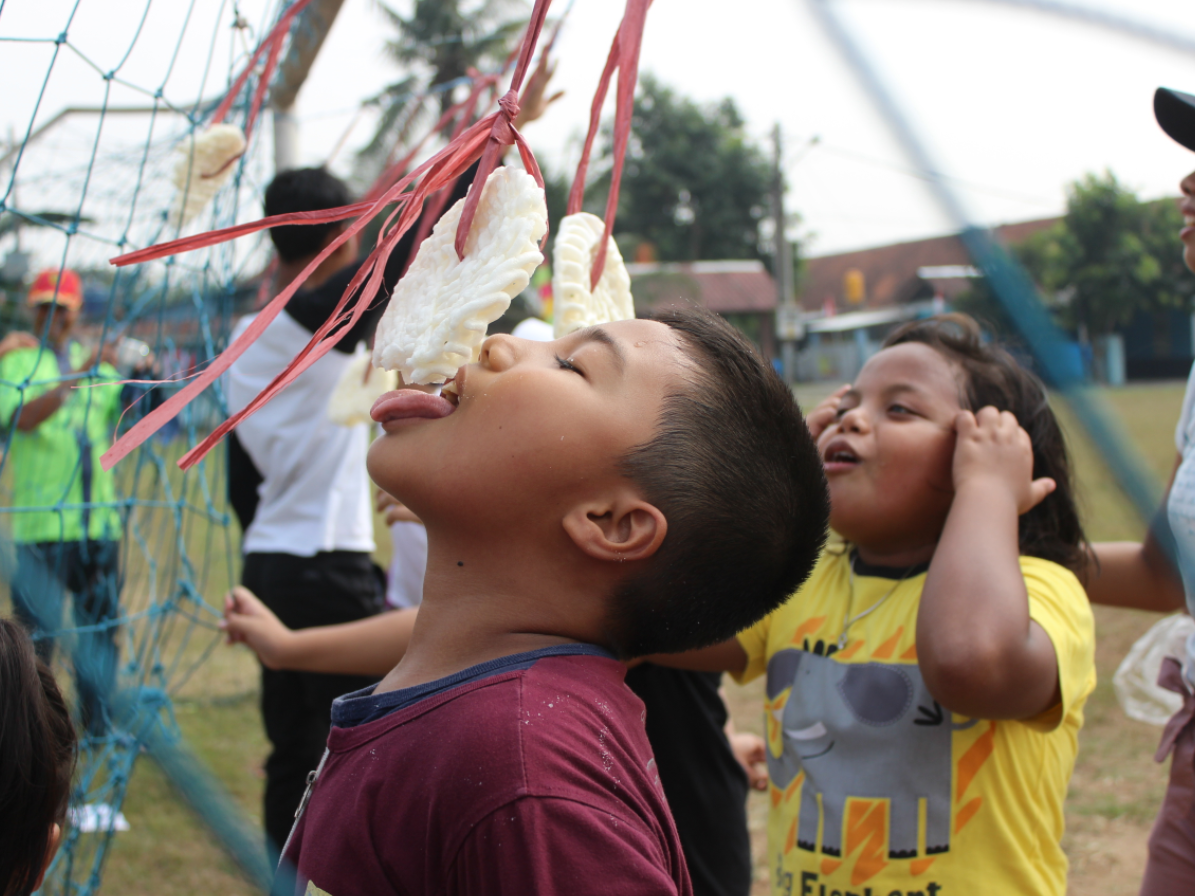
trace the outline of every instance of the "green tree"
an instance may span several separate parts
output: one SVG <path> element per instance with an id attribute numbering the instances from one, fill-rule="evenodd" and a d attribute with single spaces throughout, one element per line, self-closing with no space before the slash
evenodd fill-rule
<path id="1" fill-rule="evenodd" d="M 358 155 L 358 177 L 372 181 L 394 146 L 403 144 L 421 127 L 428 126 L 454 103 L 452 89 L 426 95 L 428 90 L 466 76 L 470 67 L 492 72 L 502 65 L 526 26 L 526 6 L 522 0 L 416 0 L 410 15 L 405 17 L 384 2 L 377 5 L 397 34 L 385 43 L 386 54 L 409 74 L 390 84 L 368 101 L 382 110 L 372 139 Z"/>
<path id="2" fill-rule="evenodd" d="M 728 98 L 713 106 L 703 106 L 679 95 L 648 74 L 640 81 L 623 177 L 616 228 L 620 245 L 631 251 L 639 242 L 650 242 L 660 260 L 737 259 L 762 257 L 759 225 L 766 214 L 771 177 L 770 166 L 763 152 L 746 135 L 743 121 L 733 101 Z M 609 161 L 610 135 L 607 130 L 605 156 Z"/>
<path id="3" fill-rule="evenodd" d="M 1055 226 L 1030 237 L 1017 247 L 1015 251 L 1044 292 L 1060 324 L 1082 335 L 1093 336 L 1108 333 L 1128 323 L 1138 312 L 1188 307 L 1195 290 L 1195 279 L 1183 265 L 1177 235 L 1183 223 L 1173 201 L 1143 203 L 1108 171 L 1101 176 L 1090 174 L 1068 187 L 1066 216 Z"/>

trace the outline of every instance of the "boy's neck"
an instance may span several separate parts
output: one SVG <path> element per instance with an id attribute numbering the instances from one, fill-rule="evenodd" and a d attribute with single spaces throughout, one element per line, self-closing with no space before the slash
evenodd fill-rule
<path id="1" fill-rule="evenodd" d="M 429 531 L 429 555 L 422 602 L 404 659 L 378 684 L 377 694 L 428 683 L 490 660 L 547 647 L 593 640 L 585 634 L 599 630 L 600 619 L 592 608 L 601 606 L 601 592 L 596 583 L 586 587 L 562 572 L 557 564 L 543 562 L 540 550 L 521 558 L 508 549 L 483 551 L 438 546 Z"/>
<path id="2" fill-rule="evenodd" d="M 336 253 L 323 261 L 303 283 L 303 289 L 314 289 L 319 287 L 334 275 L 352 263 L 353 259 L 340 253 Z M 276 288 L 280 291 L 290 284 L 294 279 L 298 277 L 315 256 L 311 256 L 295 261 L 285 261 L 280 259 L 276 277 Z"/>
<path id="3" fill-rule="evenodd" d="M 859 559 L 870 566 L 894 568 L 907 568 L 931 562 L 936 546 L 936 541 L 927 545 L 866 546 L 862 544 L 854 543 Z"/>

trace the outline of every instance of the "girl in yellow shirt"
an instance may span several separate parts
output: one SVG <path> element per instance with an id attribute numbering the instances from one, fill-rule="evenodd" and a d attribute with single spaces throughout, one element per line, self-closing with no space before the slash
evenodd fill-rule
<path id="1" fill-rule="evenodd" d="M 974 320 L 954 315 L 909 324 L 894 333 L 856 378 L 811 413 L 807 421 L 818 440 L 831 492 L 831 524 L 845 543 L 827 549 L 811 576 L 788 602 L 736 638 L 704 650 L 656 660 L 692 668 L 725 669 L 743 681 L 766 674 L 766 716 L 771 799 L 768 857 L 773 893 L 788 896 L 1051 896 L 1065 892 L 1067 863 L 1061 848 L 1063 804 L 1076 753 L 1083 705 L 1095 682 L 1093 617 L 1076 573 L 1084 564 L 1084 538 L 1072 493 L 1067 449 L 1041 383 L 1006 352 L 983 342 Z"/>

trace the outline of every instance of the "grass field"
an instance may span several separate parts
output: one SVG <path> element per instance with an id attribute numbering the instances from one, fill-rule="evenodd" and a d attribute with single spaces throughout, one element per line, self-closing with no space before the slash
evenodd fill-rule
<path id="1" fill-rule="evenodd" d="M 1165 769 L 1151 761 L 1160 730 L 1127 719 L 1119 709 L 1111 687 L 1111 675 L 1130 644 L 1157 618 L 1149 614 L 1096 608 L 1099 685 L 1089 701 L 1079 760 L 1067 805 L 1068 833 L 1064 844 L 1072 862 L 1071 891 L 1084 896 L 1135 894 L 1144 862 L 1146 837 L 1165 785 Z M 247 894 L 253 892 L 202 826 L 176 798 L 164 776 L 148 760 L 137 763 L 124 809 L 132 830 L 115 836 L 101 892 L 131 896 L 182 896 L 186 894 Z M 263 763 L 267 749 L 257 709 L 257 666 L 244 649 L 218 648 L 177 693 L 176 710 L 180 726 L 193 747 L 251 817 L 259 818 Z M 1174 463 L 1173 431 L 1182 397 L 1182 383 L 1165 383 L 1104 391 L 1109 405 L 1158 478 L 1164 480 Z M 1094 540 L 1140 538 L 1143 528 L 1084 438 L 1075 432 L 1063 410 L 1075 455 L 1088 535 Z M 739 730 L 761 730 L 761 682 L 743 688 L 728 683 L 728 699 Z M 750 815 L 756 857 L 763 857 L 766 797 L 752 795 Z M 233 570 L 220 569 L 208 578 L 207 600 L 215 605 L 219 587 Z M 813 388 L 799 390 L 802 403 L 808 405 L 826 392 Z M 767 893 L 767 869 L 759 867 L 755 892 Z M 380 562 L 387 560 L 388 539 L 379 528 Z M 188 542 L 205 537 L 201 531 L 188 531 Z"/>

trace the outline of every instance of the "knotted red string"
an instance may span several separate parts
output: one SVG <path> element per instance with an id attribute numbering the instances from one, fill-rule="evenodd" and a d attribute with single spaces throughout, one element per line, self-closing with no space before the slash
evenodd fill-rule
<path id="1" fill-rule="evenodd" d="M 545 185 L 538 164 L 526 143 L 513 124 L 519 110 L 518 93 L 525 77 L 550 5 L 550 0 L 536 0 L 508 92 L 499 99 L 499 109 L 491 126 L 474 182 L 483 186 L 501 157 L 505 146 L 516 144 L 525 168 L 541 188 Z M 482 192 L 481 188 L 469 190 L 458 225 L 455 246 L 458 258 L 463 260 L 465 246 Z"/>
<path id="2" fill-rule="evenodd" d="M 591 268 L 591 289 L 595 289 L 601 277 L 615 220 L 627 144 L 629 138 L 642 37 L 646 14 L 652 0 L 627 0 L 623 19 L 613 41 L 591 108 L 589 128 L 568 201 L 567 214 L 574 214 L 581 211 L 590 154 L 599 126 L 601 112 L 614 70 L 619 71 L 613 139 L 613 164 L 605 214 L 605 229 Z"/>
<path id="3" fill-rule="evenodd" d="M 425 206 L 425 213 L 419 217 L 419 225 L 402 273 L 404 275 L 414 259 L 419 248 L 441 216 L 448 202 L 455 190 L 457 181 L 453 180 L 438 192 L 431 196 Z M 492 75 L 483 76 L 475 69 L 471 67 L 466 71 L 474 80 L 473 88 L 466 100 L 452 108 L 459 108 L 460 115 L 449 140 L 456 140 L 472 118 L 480 96 L 488 86 L 491 91 L 491 104 L 497 100 L 493 95 L 498 82 L 497 77 Z M 511 53 L 503 69 L 508 68 L 514 58 L 514 53 Z M 436 133 L 442 128 L 442 124 L 438 123 Z M 446 124 L 444 115 L 440 120 Z"/>
<path id="4" fill-rule="evenodd" d="M 500 108 L 458 134 L 449 144 L 375 198 L 339 208 L 279 215 L 150 247 L 112 259 L 114 265 L 123 266 L 216 244 L 242 235 L 285 224 L 324 223 L 356 218 L 281 292 L 263 308 L 247 329 L 194 380 L 131 428 L 100 459 L 106 471 L 140 445 L 231 366 L 277 316 L 297 290 L 325 259 L 364 228 L 371 219 L 393 204 L 376 245 L 349 284 L 333 312 L 293 361 L 262 392 L 180 459 L 179 466 L 185 470 L 200 460 L 225 434 L 269 400 L 336 345 L 338 328 L 355 324 L 367 308 L 362 296 L 375 296 L 382 287 L 386 261 L 400 239 L 416 222 L 427 198 L 459 178 L 480 156 L 482 160 L 468 198 L 457 238 L 458 255 L 463 258 L 463 246 L 484 185 L 505 145 L 517 144 L 524 166 L 543 187 L 542 175 L 532 153 L 511 123 L 518 110 L 517 97 L 551 0 L 537 0 L 526 32 L 509 93 L 499 100 Z M 292 17 L 307 1 L 300 0 L 283 17 Z M 270 35 L 283 34 L 281 20 Z"/>

